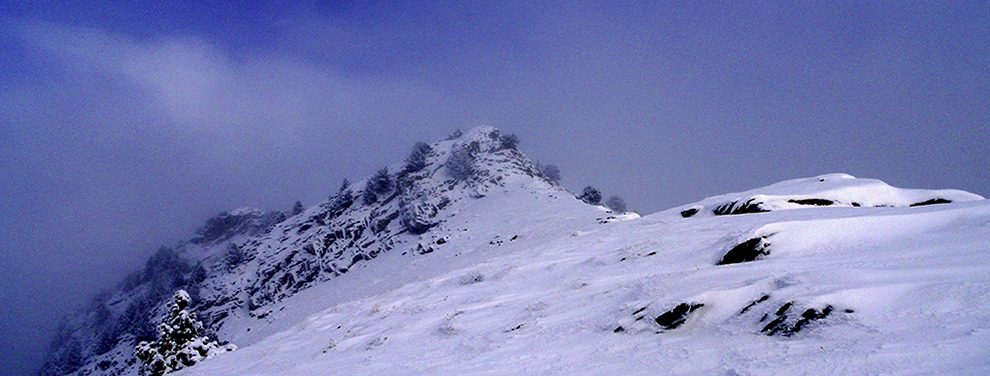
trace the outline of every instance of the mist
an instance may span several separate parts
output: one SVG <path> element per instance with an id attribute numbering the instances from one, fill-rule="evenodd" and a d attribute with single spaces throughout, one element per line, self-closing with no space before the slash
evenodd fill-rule
<path id="1" fill-rule="evenodd" d="M 590 2 L 409 2 L 317 1 L 236 6 L 218 2 L 75 2 L 67 5 L 12 1 L 0 22 L 0 225 L 0 303 L 5 308 L 0 324 L 0 375 L 25 374 L 38 367 L 59 319 L 136 268 L 158 247 L 186 238 L 210 215 L 244 206 L 287 211 L 297 199 L 309 207 L 327 198 L 345 177 L 355 181 L 404 158 L 415 141 L 433 142 L 456 130 L 489 124 L 521 138 L 520 149 L 532 159 L 560 166 L 563 185 L 576 192 L 588 184 L 625 198 L 630 209 L 647 214 L 716 195 L 824 173 L 843 172 L 909 188 L 954 188 L 990 196 L 990 163 L 985 156 L 990 139 L 990 6 L 979 2 L 882 4 L 858 1 L 786 5 L 766 3 L 637 3 L 607 6 Z"/>

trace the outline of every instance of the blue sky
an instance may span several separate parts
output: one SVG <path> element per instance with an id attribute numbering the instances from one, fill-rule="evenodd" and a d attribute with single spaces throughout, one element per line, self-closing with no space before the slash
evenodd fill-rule
<path id="1" fill-rule="evenodd" d="M 277 1 L 242 4 L 218 1 L 2 1 L 0 7 L 0 205 L 4 244 L 0 258 L 0 304 L 8 308 L 0 323 L 0 374 L 20 374 L 36 366 L 57 318 L 141 264 L 158 245 L 175 242 L 216 212 L 243 206 L 285 210 L 297 199 L 310 206 L 329 195 L 344 177 L 356 180 L 403 158 L 416 140 L 436 141 L 455 129 L 487 124 L 520 135 L 521 149 L 534 159 L 561 166 L 564 185 L 575 190 L 589 184 L 625 198 L 631 208 L 646 213 L 793 178 L 841 171 L 909 188 L 956 188 L 990 196 L 987 146 L 990 142 L 990 6 L 984 2 L 838 1 L 819 4 L 763 2 L 549 2 Z"/>

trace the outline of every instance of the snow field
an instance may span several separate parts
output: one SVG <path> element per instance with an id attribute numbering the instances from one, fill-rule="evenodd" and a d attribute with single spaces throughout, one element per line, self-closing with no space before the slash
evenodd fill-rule
<path id="1" fill-rule="evenodd" d="M 521 216 L 547 227 L 525 237 L 526 241 L 489 245 L 479 227 L 504 237 L 518 224 L 471 217 L 460 236 L 467 249 L 451 247 L 427 256 L 435 274 L 422 269 L 420 279 L 381 293 L 331 305 L 291 328 L 235 352 L 202 363 L 184 374 L 323 374 L 329 371 L 347 374 L 738 374 L 978 374 L 990 371 L 990 354 L 985 345 L 990 319 L 990 257 L 988 251 L 990 204 L 979 201 L 922 208 L 860 208 L 858 217 L 840 208 L 815 208 L 738 216 L 681 219 L 674 210 L 638 220 L 602 224 L 576 220 L 586 213 L 544 211 Z M 761 317 L 779 310 L 786 302 L 793 302 L 793 316 L 808 308 L 835 307 L 834 313 L 789 337 L 763 335 Z M 770 233 L 771 255 L 753 262 L 716 266 L 719 256 L 735 243 Z M 704 304 L 677 329 L 661 330 L 651 319 L 683 302 Z M 739 315 L 741 309 L 765 294 L 770 297 Z M 465 261 L 437 267 L 436 259 Z"/>

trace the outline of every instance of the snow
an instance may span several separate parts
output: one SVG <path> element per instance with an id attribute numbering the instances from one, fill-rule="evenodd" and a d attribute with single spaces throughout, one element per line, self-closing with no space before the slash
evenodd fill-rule
<path id="1" fill-rule="evenodd" d="M 186 375 L 322 375 L 328 372 L 362 374 L 812 374 L 861 373 L 874 374 L 987 373 L 990 369 L 987 351 L 990 293 L 990 204 L 980 196 L 956 190 L 897 189 L 877 180 L 834 174 L 791 180 L 744 192 L 728 194 L 643 217 L 586 204 L 542 177 L 533 164 L 516 150 L 503 148 L 497 129 L 484 127 L 432 144 L 423 168 L 408 172 L 402 162 L 387 169 L 405 184 L 368 205 L 359 197 L 368 179 L 353 184 L 354 205 L 339 195 L 291 217 L 244 207 L 215 217 L 195 237 L 175 247 L 184 257 L 205 266 L 206 279 L 197 285 L 194 308 L 218 338 L 240 347 L 181 372 Z M 131 340 L 121 340 L 111 352 L 90 358 L 78 373 L 136 374 Z M 717 266 L 728 250 L 757 238 L 766 249 L 752 261 Z M 454 150 L 471 150 L 472 175 L 453 179 L 446 162 Z M 118 318 L 147 285 L 116 292 L 109 297 L 108 311 Z M 88 315 L 73 320 L 78 337 L 91 332 Z M 676 327 L 656 321 L 660 317 L 684 323 Z"/>
<path id="2" fill-rule="evenodd" d="M 872 207 L 904 207 L 929 205 L 943 201 L 960 202 L 983 200 L 983 197 L 963 191 L 947 189 L 943 190 L 928 190 L 895 188 L 877 179 L 859 179 L 847 174 L 828 174 L 809 178 L 789 180 L 754 190 L 727 194 L 706 199 L 699 203 L 683 207 L 679 210 L 698 209 L 702 215 L 710 215 L 720 207 L 728 206 L 737 209 L 747 203 L 760 206 L 761 211 L 800 209 L 818 206 Z"/>
<path id="3" fill-rule="evenodd" d="M 990 228 L 990 202 L 966 192 L 895 189 L 879 181 L 835 174 L 789 181 L 741 193 L 721 196 L 644 217 L 609 214 L 545 183 L 519 175 L 508 176 L 502 186 L 485 188 L 483 197 L 457 201 L 442 226 L 411 241 L 435 244 L 439 237 L 447 241 L 424 256 L 390 251 L 343 274 L 273 304 L 267 317 L 231 316 L 220 333 L 241 348 L 203 362 L 177 375 L 439 374 L 705 374 L 732 375 L 787 374 L 987 374 L 990 368 Z M 834 309 L 826 318 L 811 321 L 793 336 L 766 335 L 760 330 L 786 305 L 790 324 L 805 310 Z M 729 248 L 755 236 L 766 236 L 772 253 L 755 261 L 729 265 L 715 265 Z M 747 215 L 713 216 L 710 209 L 727 202 L 756 197 L 773 211 Z M 652 319 L 682 303 L 703 303 L 675 330 L 662 330 Z M 787 203 L 794 198 L 826 198 L 842 205 L 815 206 Z M 934 197 L 953 201 L 947 204 L 909 207 Z M 680 212 L 689 207 L 705 208 L 696 216 L 683 219 Z M 739 313 L 766 294 L 768 298 Z"/>

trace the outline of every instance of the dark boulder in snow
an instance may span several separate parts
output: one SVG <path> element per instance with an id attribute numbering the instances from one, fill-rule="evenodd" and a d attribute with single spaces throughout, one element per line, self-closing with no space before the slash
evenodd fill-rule
<path id="1" fill-rule="evenodd" d="M 835 204 L 835 202 L 831 200 L 826 199 L 814 198 L 809 198 L 807 199 L 792 199 L 788 200 L 789 203 L 793 203 L 801 205 L 820 206 L 830 206 Z"/>
<path id="2" fill-rule="evenodd" d="M 680 215 L 684 218 L 688 218 L 693 216 L 699 212 L 699 208 L 690 208 L 680 212 Z"/>
<path id="3" fill-rule="evenodd" d="M 738 201 L 734 201 L 718 206 L 713 210 L 713 214 L 718 215 L 732 215 L 747 214 L 769 212 L 770 210 L 766 209 L 761 206 L 762 203 L 753 198 L 752 198 L 744 202 Z"/>
<path id="4" fill-rule="evenodd" d="M 723 265 L 754 261 L 762 257 L 770 254 L 769 247 L 770 243 L 766 241 L 766 237 L 757 237 L 748 240 L 735 246 L 724 255 L 717 265 Z"/>
<path id="5" fill-rule="evenodd" d="M 793 306 L 793 302 L 788 302 L 783 305 L 774 313 L 775 317 L 760 331 L 769 336 L 778 335 L 787 337 L 799 332 L 809 324 L 815 321 L 827 318 L 833 311 L 833 307 L 828 305 L 820 311 L 812 308 L 807 309 L 797 318 L 792 320 L 788 314 Z M 766 314 L 761 321 L 768 319 Z"/>
<path id="6" fill-rule="evenodd" d="M 758 299 L 753 301 L 742 309 L 739 313 L 740 315 L 745 314 L 748 310 L 757 305 L 769 299 L 771 297 L 768 295 L 763 295 L 762 297 Z"/>
<path id="7" fill-rule="evenodd" d="M 947 199 L 941 198 L 933 198 L 935 199 L 931 199 L 924 201 L 920 202 L 911 204 L 910 207 L 927 206 L 927 205 L 944 204 L 951 203 L 952 201 Z"/>
<path id="8" fill-rule="evenodd" d="M 694 304 L 682 303 L 672 309 L 658 316 L 654 321 L 663 328 L 668 330 L 675 329 L 683 324 L 686 320 L 688 315 L 692 312 L 705 305 L 701 303 Z"/>

